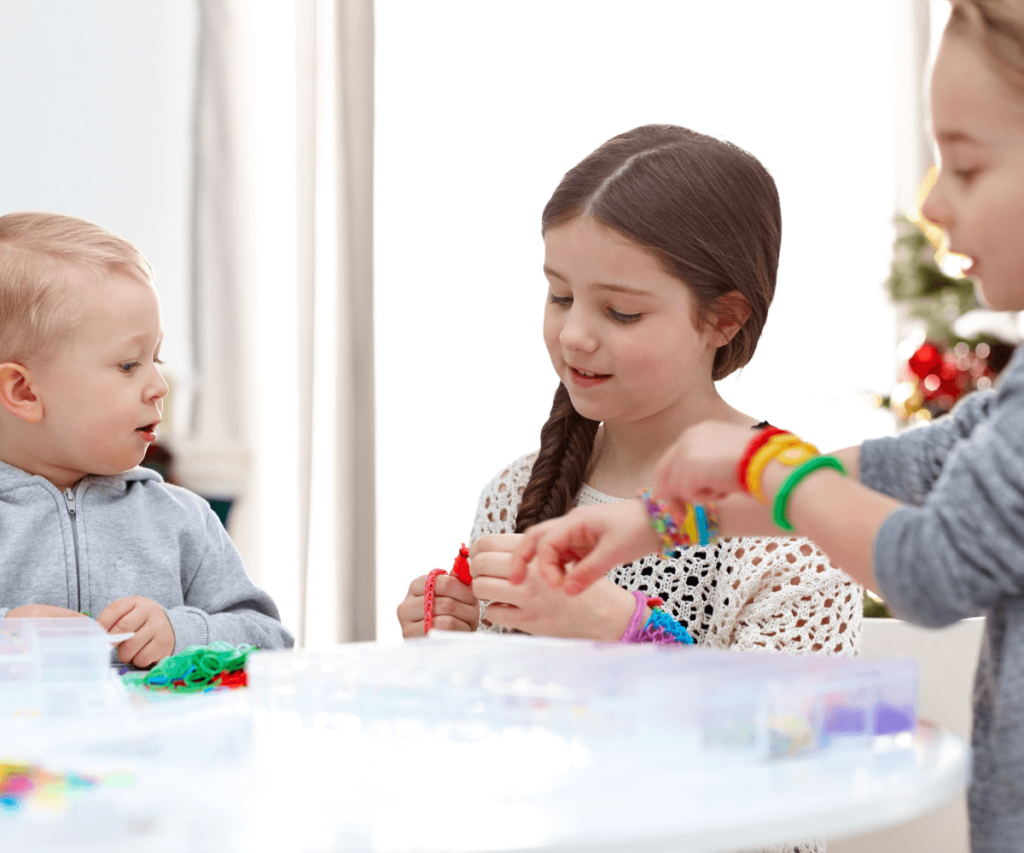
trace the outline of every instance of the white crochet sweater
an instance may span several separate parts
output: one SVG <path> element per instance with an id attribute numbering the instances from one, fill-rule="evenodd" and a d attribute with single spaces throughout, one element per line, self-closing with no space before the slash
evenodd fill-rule
<path id="1" fill-rule="evenodd" d="M 665 601 L 665 609 L 688 630 L 697 644 L 712 648 L 781 651 L 796 654 L 854 655 L 859 652 L 862 614 L 862 589 L 829 562 L 827 557 L 809 540 L 801 538 L 736 538 L 703 549 L 691 548 L 672 561 L 653 554 L 613 569 L 607 576 L 626 590 L 640 590 Z M 514 532 L 518 503 L 529 478 L 536 452 L 520 458 L 501 471 L 482 491 L 470 539 L 492 534 Z M 619 501 L 584 484 L 574 503 L 578 506 Z M 481 623 L 481 630 L 502 630 Z"/>

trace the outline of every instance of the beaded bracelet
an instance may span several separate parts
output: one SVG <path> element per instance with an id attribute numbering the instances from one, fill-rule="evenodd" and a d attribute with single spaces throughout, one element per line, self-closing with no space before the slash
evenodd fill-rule
<path id="1" fill-rule="evenodd" d="M 662 540 L 661 555 L 667 559 L 675 559 L 677 550 L 687 548 L 695 544 L 706 546 L 717 540 L 718 530 L 717 508 L 710 504 L 704 507 L 685 504 L 686 510 L 682 530 L 669 510 L 666 502 L 654 496 L 649 488 L 644 488 L 637 493 L 649 514 L 651 526 Z"/>
<path id="2" fill-rule="evenodd" d="M 773 518 L 776 524 L 784 530 L 791 531 L 795 528 L 787 519 L 786 512 L 788 501 L 793 490 L 808 474 L 823 468 L 830 468 L 845 476 L 847 472 L 841 461 L 834 456 L 828 455 L 814 457 L 806 461 L 790 473 L 777 492 L 774 503 L 773 512 Z"/>

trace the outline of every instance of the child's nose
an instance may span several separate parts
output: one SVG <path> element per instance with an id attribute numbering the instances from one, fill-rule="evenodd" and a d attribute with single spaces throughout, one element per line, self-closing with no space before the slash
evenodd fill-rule
<path id="1" fill-rule="evenodd" d="M 147 389 L 147 396 L 151 399 L 157 400 L 165 397 L 169 390 L 169 385 L 159 369 L 154 364 L 153 377 Z"/>
<path id="2" fill-rule="evenodd" d="M 561 331 L 560 340 L 564 348 L 571 351 L 581 350 L 586 351 L 592 351 L 596 346 L 596 340 L 591 329 L 580 311 L 574 310 L 575 306 L 569 310 Z"/>
<path id="3" fill-rule="evenodd" d="M 943 228 L 948 228 L 950 221 L 950 209 L 944 196 L 945 182 L 944 173 L 940 172 L 938 176 L 921 205 L 921 214 L 923 218 Z"/>

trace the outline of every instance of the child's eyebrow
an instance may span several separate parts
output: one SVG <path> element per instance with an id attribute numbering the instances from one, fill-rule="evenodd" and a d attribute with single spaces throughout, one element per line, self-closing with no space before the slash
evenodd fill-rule
<path id="1" fill-rule="evenodd" d="M 651 296 L 655 294 L 644 289 L 616 283 L 606 283 L 600 282 L 593 285 L 597 288 L 622 293 L 641 296 Z M 549 267 L 545 265 L 542 270 L 547 275 L 568 283 L 565 277 Z"/>
<path id="2" fill-rule="evenodd" d="M 604 290 L 640 296 L 651 296 L 655 294 L 643 289 L 615 283 L 597 283 L 594 287 Z"/>
<path id="3" fill-rule="evenodd" d="M 956 143 L 964 143 L 979 144 L 979 140 L 962 131 L 940 131 L 935 134 L 935 138 L 937 142 L 948 145 Z"/>

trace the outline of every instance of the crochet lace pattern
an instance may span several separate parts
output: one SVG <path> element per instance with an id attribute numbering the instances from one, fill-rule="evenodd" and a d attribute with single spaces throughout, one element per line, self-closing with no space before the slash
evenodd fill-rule
<path id="1" fill-rule="evenodd" d="M 860 649 L 862 588 L 830 564 L 825 554 L 807 539 L 791 537 L 753 538 L 727 539 L 706 548 L 692 547 L 670 561 L 653 554 L 613 569 L 607 576 L 625 590 L 638 590 L 664 601 L 664 609 L 685 627 L 698 645 L 711 648 L 781 651 L 796 654 L 855 655 Z M 516 511 L 536 454 L 522 456 L 495 476 L 482 492 L 471 534 L 471 541 L 489 534 L 514 532 Z M 619 501 L 584 484 L 575 502 L 578 506 Z M 481 624 L 481 630 L 501 631 L 499 627 Z"/>
<path id="2" fill-rule="evenodd" d="M 671 561 L 654 554 L 613 569 L 607 576 L 626 590 L 639 590 L 665 601 L 664 609 L 689 631 L 697 645 L 712 648 L 779 651 L 794 654 L 856 655 L 860 649 L 863 589 L 831 564 L 825 554 L 807 539 L 792 537 L 726 539 L 706 548 L 692 547 Z M 536 452 L 519 458 L 496 475 L 481 492 L 470 541 L 490 534 L 514 532 L 517 507 L 530 475 Z M 761 853 L 825 853 L 825 841 L 818 838 L 766 847 Z M 584 484 L 574 503 L 578 506 L 619 501 Z M 479 630 L 505 632 L 482 618 Z"/>

